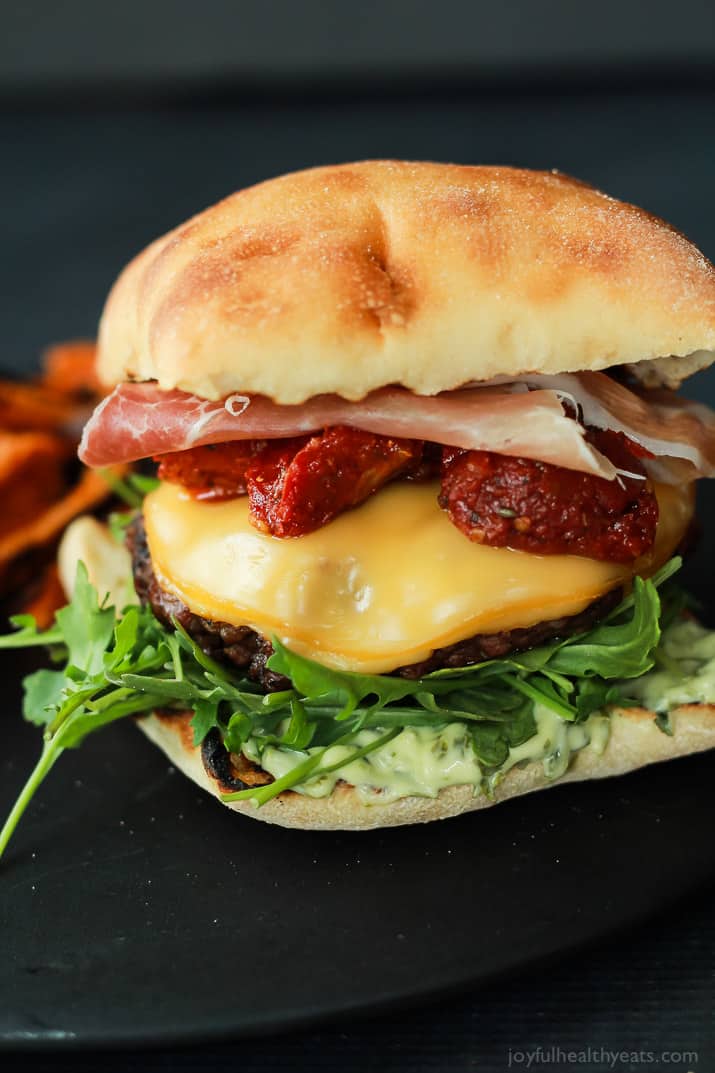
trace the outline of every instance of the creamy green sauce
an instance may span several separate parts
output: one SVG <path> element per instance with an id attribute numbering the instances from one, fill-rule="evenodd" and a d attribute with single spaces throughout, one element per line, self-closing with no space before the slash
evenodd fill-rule
<path id="1" fill-rule="evenodd" d="M 498 770 L 484 771 L 474 751 L 468 729 L 464 723 L 452 723 L 442 727 L 407 727 L 388 744 L 334 771 L 319 773 L 294 789 L 299 793 L 318 798 L 328 796 L 340 780 L 352 785 L 364 804 L 388 803 L 409 796 L 435 797 L 444 787 L 472 785 L 475 794 L 490 793 L 513 766 L 541 762 L 545 776 L 552 781 L 564 775 L 574 754 L 587 747 L 602 755 L 609 741 L 610 716 L 596 712 L 581 724 L 567 722 L 550 710 L 536 704 L 534 714 L 537 731 L 527 742 L 511 749 L 508 758 Z M 640 678 L 621 683 L 624 694 L 661 715 L 683 703 L 715 703 L 715 633 L 688 619 L 675 624 L 665 631 L 658 649 L 655 669 Z M 269 746 L 260 752 L 257 742 L 250 739 L 244 748 L 245 755 L 278 779 L 310 756 L 316 750 L 298 751 Z M 328 768 L 383 734 L 382 730 L 362 730 L 351 746 L 334 746 L 326 752 L 322 765 Z"/>
<path id="2" fill-rule="evenodd" d="M 653 670 L 640 678 L 622 683 L 624 694 L 638 701 L 645 707 L 663 714 L 680 705 L 690 703 L 715 703 L 715 631 L 708 630 L 692 620 L 683 620 L 674 624 L 664 632 L 656 656 L 656 666 Z"/>
<path id="3" fill-rule="evenodd" d="M 440 728 L 424 727 L 406 728 L 385 746 L 334 771 L 317 775 L 294 789 L 298 792 L 313 797 L 327 797 L 341 780 L 353 785 L 361 801 L 366 804 L 387 803 L 408 796 L 435 797 L 443 787 L 471 784 L 475 793 L 490 792 L 506 771 L 518 764 L 541 761 L 548 779 L 558 778 L 566 769 L 573 753 L 588 745 L 602 752 L 608 741 L 609 721 L 606 716 L 593 715 L 584 723 L 577 725 L 568 723 L 548 709 L 537 706 L 534 712 L 538 731 L 530 740 L 511 750 L 506 763 L 496 772 L 485 773 L 473 749 L 468 729 L 463 723 L 452 723 Z M 245 753 L 276 778 L 283 776 L 311 755 L 311 751 L 298 751 L 269 746 L 259 755 L 255 742 L 249 740 L 244 749 Z M 362 730 L 352 746 L 333 746 L 325 754 L 323 765 L 328 767 L 349 756 L 356 748 L 372 742 L 384 732 L 376 730 Z"/>

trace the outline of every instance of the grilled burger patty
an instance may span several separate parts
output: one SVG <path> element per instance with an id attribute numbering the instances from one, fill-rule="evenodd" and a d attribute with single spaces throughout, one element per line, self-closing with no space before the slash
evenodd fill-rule
<path id="1" fill-rule="evenodd" d="M 141 603 L 150 605 L 154 614 L 161 623 L 170 628 L 175 618 L 206 654 L 224 663 L 231 663 L 269 691 L 290 688 L 287 678 L 268 669 L 266 664 L 273 651 L 271 642 L 248 626 L 237 626 L 207 619 L 195 614 L 177 597 L 163 589 L 155 576 L 147 543 L 143 519 L 140 514 L 128 529 L 126 541 L 132 557 L 135 588 Z M 464 666 L 487 659 L 499 658 L 552 641 L 560 640 L 589 629 L 619 602 L 622 592 L 618 588 L 598 599 L 577 615 L 541 622 L 531 626 L 490 634 L 480 634 L 434 651 L 428 659 L 395 669 L 392 673 L 407 678 L 416 678 L 438 669 Z"/>

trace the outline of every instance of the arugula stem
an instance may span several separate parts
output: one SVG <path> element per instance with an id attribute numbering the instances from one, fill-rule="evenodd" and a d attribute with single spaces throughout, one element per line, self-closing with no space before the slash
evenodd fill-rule
<path id="1" fill-rule="evenodd" d="M 53 741 L 45 741 L 41 755 L 36 765 L 19 795 L 0 832 L 0 857 L 1 857 L 15 829 L 27 806 L 55 762 L 64 750 Z"/>
<path id="2" fill-rule="evenodd" d="M 519 691 L 537 703 L 550 708 L 567 721 L 574 721 L 575 715 L 575 710 L 560 703 L 553 698 L 542 692 L 524 680 L 514 676 L 509 679 L 510 683 Z"/>
<path id="3" fill-rule="evenodd" d="M 135 693 L 122 702 L 116 701 L 112 704 L 103 708 L 98 714 L 102 717 L 97 719 L 93 726 L 98 728 L 125 716 L 148 714 L 166 703 L 165 698 Z"/>
<path id="4" fill-rule="evenodd" d="M 141 507 L 144 498 L 142 494 L 134 489 L 128 481 L 115 475 L 109 468 L 104 468 L 99 471 L 102 478 L 106 483 L 110 489 L 130 507 L 135 509 Z"/>
<path id="5" fill-rule="evenodd" d="M 95 700 L 91 699 L 85 702 L 88 709 L 93 712 L 100 712 L 113 704 L 117 701 L 129 696 L 135 695 L 136 691 L 126 687 L 117 687 Z"/>
<path id="6" fill-rule="evenodd" d="M 321 766 L 318 773 L 320 774 L 329 773 L 349 764 L 378 749 L 392 740 L 402 731 L 403 727 L 395 727 L 384 735 L 370 743 L 357 749 L 345 759 L 326 766 Z"/>
<path id="7" fill-rule="evenodd" d="M 48 629 L 30 636 L 22 630 L 6 635 L 0 636 L 0 649 L 10 649 L 57 645 L 63 644 L 65 640 L 64 633 L 60 626 L 56 625 Z"/>
<path id="8" fill-rule="evenodd" d="M 174 678 L 178 681 L 183 680 L 183 670 L 178 641 L 172 636 L 170 647 L 172 664 L 174 673 Z"/>
<path id="9" fill-rule="evenodd" d="M 552 681 L 556 685 L 567 693 L 570 693 L 574 691 L 574 683 L 563 675 L 558 672 L 550 670 L 547 665 L 539 669 L 540 673 Z"/>
<path id="10" fill-rule="evenodd" d="M 49 724 L 45 733 L 47 738 L 57 733 L 74 712 L 80 707 L 97 691 L 96 686 L 92 686 L 87 689 L 79 691 L 67 699 L 63 704 L 54 720 Z"/>
<path id="11" fill-rule="evenodd" d="M 355 733 L 351 730 L 348 734 L 343 735 L 331 744 L 297 765 L 283 776 L 266 786 L 239 791 L 221 795 L 221 800 L 225 802 L 248 799 L 254 800 L 258 805 L 262 804 L 298 783 L 305 781 L 319 766 L 325 752 L 334 745 L 345 744 L 349 738 Z"/>
<path id="12" fill-rule="evenodd" d="M 354 734 L 352 730 L 304 761 L 280 778 L 265 786 L 221 795 L 221 800 L 225 802 L 248 799 L 255 801 L 259 806 L 279 795 L 282 791 L 307 780 L 310 776 L 328 773 L 339 769 L 388 743 L 401 732 L 402 727 L 396 727 L 374 741 L 357 749 L 347 757 L 331 765 L 322 766 L 321 762 L 328 749 L 347 742 Z"/>

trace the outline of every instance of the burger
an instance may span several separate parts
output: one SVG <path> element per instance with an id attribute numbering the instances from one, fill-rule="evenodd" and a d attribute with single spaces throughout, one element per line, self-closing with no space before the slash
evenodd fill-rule
<path id="1" fill-rule="evenodd" d="M 86 426 L 79 457 L 93 468 L 152 459 L 158 480 L 123 525 L 137 601 L 121 661 L 104 661 L 110 684 L 142 699 L 129 713 L 175 765 L 233 809 L 280 825 L 307 828 L 373 828 L 449 817 L 561 782 L 612 775 L 715 745 L 715 635 L 698 624 L 672 577 L 693 533 L 695 478 L 715 475 L 715 413 L 674 393 L 684 378 L 712 363 L 715 350 L 715 270 L 696 248 L 665 222 L 558 172 L 370 160 L 282 176 L 234 194 L 153 243 L 123 270 L 109 297 L 100 327 L 98 373 L 110 392 Z M 106 572 L 111 538 L 92 522 L 64 545 L 65 577 L 81 559 L 100 597 L 113 586 Z"/>

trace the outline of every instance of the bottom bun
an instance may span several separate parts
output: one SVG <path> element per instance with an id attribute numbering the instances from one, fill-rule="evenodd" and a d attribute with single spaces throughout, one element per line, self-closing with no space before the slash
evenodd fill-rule
<path id="1" fill-rule="evenodd" d="M 292 791 L 286 791 L 259 808 L 250 801 L 223 802 L 229 809 L 284 827 L 317 830 L 363 830 L 433 821 L 484 808 L 527 793 L 563 783 L 620 775 L 649 764 L 703 751 L 715 746 L 715 705 L 694 704 L 678 707 L 669 713 L 673 736 L 662 732 L 655 723 L 655 713 L 641 708 L 617 709 L 612 712 L 610 737 L 606 749 L 600 754 L 588 746 L 576 753 L 566 773 L 557 780 L 547 779 L 540 761 L 510 769 L 491 795 L 474 794 L 472 785 L 450 787 L 442 790 L 434 797 L 409 796 L 386 804 L 364 804 L 350 785 L 339 782 L 330 797 L 314 798 Z M 191 712 L 173 714 L 152 714 L 136 721 L 151 741 L 160 747 L 174 765 L 204 789 L 218 798 L 229 789 L 205 770 L 200 747 L 195 747 L 190 726 Z"/>

